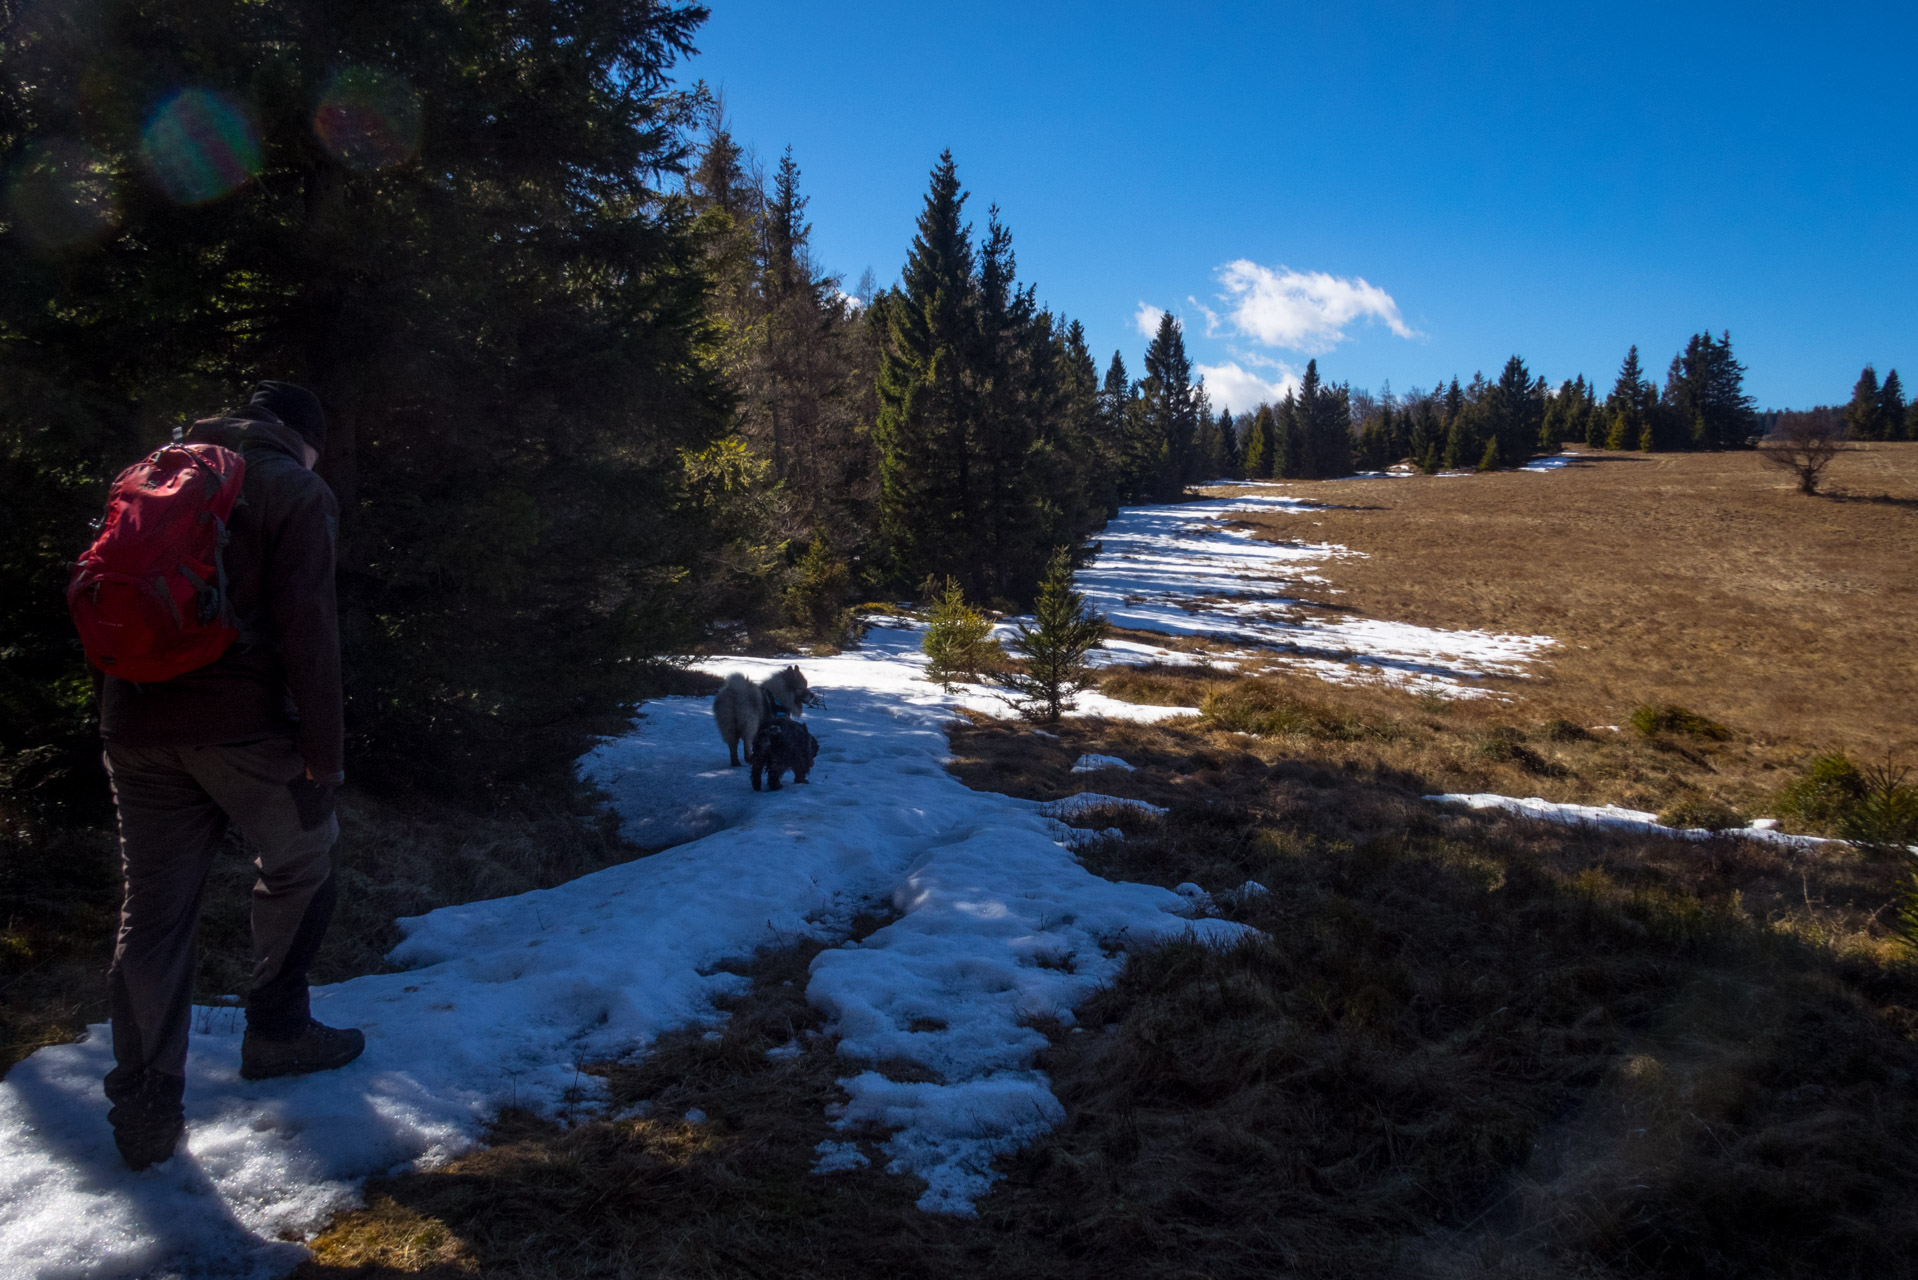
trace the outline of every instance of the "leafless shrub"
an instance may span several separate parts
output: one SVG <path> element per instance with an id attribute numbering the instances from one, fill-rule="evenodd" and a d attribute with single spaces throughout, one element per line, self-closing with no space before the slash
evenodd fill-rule
<path id="1" fill-rule="evenodd" d="M 1839 409 L 1822 406 L 1806 411 L 1788 411 L 1780 414 L 1773 432 L 1760 443 L 1760 452 L 1769 462 L 1793 473 L 1797 478 L 1801 494 L 1815 495 L 1823 472 L 1837 454 L 1845 450 L 1845 427 Z"/>

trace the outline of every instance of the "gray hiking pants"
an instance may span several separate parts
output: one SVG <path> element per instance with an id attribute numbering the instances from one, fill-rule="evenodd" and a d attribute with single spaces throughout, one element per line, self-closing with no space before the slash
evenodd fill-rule
<path id="1" fill-rule="evenodd" d="M 109 1098 L 132 1087 L 148 1071 L 184 1079 L 202 893 L 212 860 L 231 822 L 256 850 L 257 879 L 251 903 L 255 969 L 247 1001 L 247 1030 L 273 1040 L 295 1037 L 308 1021 L 307 974 L 332 915 L 336 892 L 331 853 L 340 829 L 329 804 L 308 803 L 305 819 L 289 783 L 304 777 L 305 764 L 289 738 L 277 737 L 239 745 L 134 747 L 108 743 L 105 757 L 118 811 L 126 894 L 108 988 L 116 1068 L 106 1081 Z"/>

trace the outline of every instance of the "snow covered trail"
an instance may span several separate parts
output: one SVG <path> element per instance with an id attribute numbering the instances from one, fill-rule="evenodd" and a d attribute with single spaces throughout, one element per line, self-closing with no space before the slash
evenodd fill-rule
<path id="1" fill-rule="evenodd" d="M 442 1161 L 468 1147 L 503 1102 L 555 1109 L 594 1095 L 580 1063 L 641 1052 L 663 1030 L 719 1020 L 713 1000 L 744 985 L 722 962 L 806 937 L 841 938 L 856 911 L 888 898 L 900 917 L 859 944 L 827 950 L 816 960 L 807 995 L 832 1015 L 848 1065 L 846 1127 L 874 1120 L 898 1130 L 884 1149 L 893 1169 L 927 1179 L 924 1207 L 963 1213 L 992 1184 L 991 1157 L 1042 1133 L 1062 1112 L 1031 1057 L 1044 1042 L 1032 1019 L 1071 1020 L 1072 1007 L 1119 970 L 1125 948 L 1188 932 L 1224 944 L 1243 928 L 1195 914 L 1187 898 L 1166 889 L 1098 879 L 1072 859 L 1044 805 L 970 790 L 946 772 L 944 723 L 961 701 L 920 680 L 917 629 L 876 630 L 861 651 L 802 664 L 828 705 L 807 717 L 823 747 L 810 784 L 757 795 L 727 761 L 704 698 L 649 703 L 637 731 L 598 748 L 582 765 L 609 792 L 633 839 L 678 846 L 544 891 L 447 908 L 402 923 L 401 971 L 315 989 L 316 1017 L 367 1030 L 365 1057 L 336 1073 L 251 1083 L 238 1079 L 239 1019 L 228 1008 L 197 1011 L 187 1090 L 188 1138 L 175 1159 L 135 1176 L 113 1151 L 99 1081 L 110 1063 L 105 1026 L 92 1027 L 85 1042 L 42 1050 L 11 1069 L 0 1090 L 0 1276 L 280 1275 L 304 1254 L 295 1241 L 353 1202 L 366 1175 Z M 862 1066 L 903 1057 L 938 1071 L 938 1083 L 898 1084 Z M 710 665 L 762 675 L 786 663 L 740 659 Z M 1145 718 L 1180 710 L 1111 705 Z"/>
<path id="2" fill-rule="evenodd" d="M 1441 629 L 1367 618 L 1324 616 L 1325 608 L 1296 599 L 1298 584 L 1327 584 L 1319 569 L 1331 561 L 1361 555 L 1337 544 L 1261 540 L 1231 522 L 1252 514 L 1308 514 L 1315 506 L 1296 497 L 1255 492 L 1182 504 L 1125 508 L 1101 532 L 1102 553 L 1076 577 L 1079 589 L 1115 626 L 1170 635 L 1206 637 L 1247 646 L 1242 656 L 1276 660 L 1338 684 L 1372 679 L 1450 697 L 1484 696 L 1471 682 L 1488 675 L 1521 676 L 1553 638 Z M 1152 656 L 1175 662 L 1191 661 L 1191 655 L 1166 650 Z"/>

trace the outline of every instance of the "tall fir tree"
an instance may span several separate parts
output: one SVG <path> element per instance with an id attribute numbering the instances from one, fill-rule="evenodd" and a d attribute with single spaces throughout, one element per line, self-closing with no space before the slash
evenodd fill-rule
<path id="1" fill-rule="evenodd" d="M 1904 435 L 1904 426 L 1908 412 L 1908 408 L 1897 371 L 1894 367 L 1886 375 L 1881 385 L 1879 397 L 1881 429 L 1886 440 L 1897 439 Z"/>
<path id="2" fill-rule="evenodd" d="M 1261 404 L 1245 429 L 1246 438 L 1243 447 L 1242 473 L 1248 479 L 1266 479 L 1272 476 L 1274 422 L 1273 411 L 1269 405 Z"/>
<path id="3" fill-rule="evenodd" d="M 1243 462 L 1240 452 L 1240 431 L 1238 421 L 1228 409 L 1221 409 L 1216 428 L 1220 454 L 1220 475 L 1240 479 L 1243 475 Z"/>
<path id="4" fill-rule="evenodd" d="M 1615 450 L 1636 449 L 1647 446 L 1652 427 L 1650 414 L 1647 409 L 1648 384 L 1644 378 L 1636 344 L 1630 347 L 1606 404 L 1609 428 L 1605 447 Z"/>
<path id="5" fill-rule="evenodd" d="M 1539 443 L 1544 412 L 1543 387 L 1534 381 L 1521 357 L 1515 354 L 1508 361 L 1486 399 L 1487 429 L 1500 465 L 1517 465 L 1532 454 Z"/>
<path id="6" fill-rule="evenodd" d="M 1438 400 L 1436 394 L 1419 397 L 1412 411 L 1412 424 L 1409 432 L 1408 451 L 1414 464 L 1429 474 L 1440 469 L 1444 441 L 1439 419 Z"/>
<path id="7" fill-rule="evenodd" d="M 966 199 L 949 149 L 935 166 L 899 286 L 876 300 L 870 314 L 879 334 L 878 413 L 873 435 L 879 454 L 879 534 L 892 578 L 911 585 L 950 572 L 978 596 L 974 535 L 978 514 L 966 431 L 972 419 L 974 391 L 965 377 L 974 343 L 974 256 L 970 227 L 961 216 Z"/>
<path id="8" fill-rule="evenodd" d="M 1744 366 L 1733 356 L 1728 331 L 1715 341 L 1708 332 L 1693 335 L 1672 363 L 1661 405 L 1667 446 L 1720 449 L 1743 446 L 1755 432 L 1755 415 L 1750 398 L 1743 391 Z"/>
<path id="9" fill-rule="evenodd" d="M 1144 357 L 1145 376 L 1140 385 L 1141 460 L 1156 453 L 1157 473 L 1140 477 L 1141 491 L 1160 501 L 1174 501 L 1194 477 L 1194 446 L 1197 412 L 1191 379 L 1192 365 L 1183 340 L 1182 325 L 1169 313 L 1163 313 Z"/>
<path id="10" fill-rule="evenodd" d="M 1844 419 L 1849 437 L 1858 440 L 1873 441 L 1886 438 L 1882 418 L 1881 387 L 1874 366 L 1866 364 L 1854 386 L 1852 397 L 1844 411 Z"/>

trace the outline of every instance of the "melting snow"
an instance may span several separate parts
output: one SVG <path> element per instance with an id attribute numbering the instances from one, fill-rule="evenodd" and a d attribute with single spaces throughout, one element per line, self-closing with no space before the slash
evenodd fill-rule
<path id="1" fill-rule="evenodd" d="M 1250 514 L 1304 514 L 1315 507 L 1296 497 L 1255 492 L 1173 505 L 1124 508 L 1100 535 L 1102 553 L 1076 577 L 1079 589 L 1116 626 L 1134 630 L 1221 640 L 1242 647 L 1235 657 L 1258 655 L 1339 683 L 1376 680 L 1451 697 L 1484 696 L 1471 682 L 1487 676 L 1522 676 L 1552 638 L 1430 628 L 1380 619 L 1348 617 L 1296 598 L 1300 584 L 1325 585 L 1324 565 L 1360 554 L 1328 542 L 1258 540 L 1241 521 Z M 1151 656 L 1174 663 L 1202 660 L 1167 648 Z"/>
<path id="2" fill-rule="evenodd" d="M 1127 771 L 1133 771 L 1136 767 L 1120 758 L 1107 755 L 1088 753 L 1080 756 L 1071 767 L 1071 772 L 1078 773 L 1094 772 L 1107 769 L 1115 769 Z"/>
<path id="3" fill-rule="evenodd" d="M 1124 801 L 1103 797 L 1051 806 L 968 789 L 945 771 L 945 724 L 959 704 L 1007 714 L 1003 703 L 970 689 L 950 697 L 922 679 L 917 629 L 875 630 L 862 650 L 802 664 L 831 705 L 807 717 L 823 746 L 810 784 L 757 795 L 727 760 L 704 698 L 648 703 L 637 730 L 592 752 L 582 771 L 607 790 L 634 840 L 677 847 L 539 892 L 443 909 L 402 923 L 405 939 L 391 955 L 405 970 L 314 989 L 316 1017 L 367 1030 L 368 1052 L 349 1068 L 308 1077 L 251 1083 L 238 1079 L 238 1014 L 227 1008 L 197 1010 L 189 1065 L 187 1142 L 173 1160 L 137 1175 L 125 1171 L 111 1143 L 99 1081 L 111 1062 L 104 1025 L 77 1044 L 44 1049 L 12 1068 L 0 1091 L 0 1275 L 278 1275 L 304 1256 L 295 1240 L 357 1200 L 359 1181 L 372 1173 L 437 1164 L 472 1146 L 488 1117 L 505 1102 L 552 1110 L 603 1105 L 581 1063 L 642 1052 L 663 1030 L 722 1022 L 713 1001 L 749 985 L 723 966 L 764 946 L 844 936 L 853 914 L 889 899 L 899 918 L 860 942 L 822 952 L 806 994 L 831 1015 L 848 1070 L 842 1126 L 896 1126 L 882 1148 L 891 1169 L 926 1178 L 925 1208 L 964 1213 L 996 1177 L 990 1161 L 1056 1123 L 1063 1111 L 1032 1059 L 1045 1042 L 1033 1019 L 1072 1020 L 1072 1008 L 1119 973 L 1126 948 L 1186 933 L 1223 945 L 1246 931 L 1224 920 L 1188 918 L 1188 900 L 1164 888 L 1106 881 L 1085 870 L 1059 842 L 1057 815 Z M 901 1057 L 938 1072 L 937 1082 L 898 1084 L 865 1067 Z M 713 664 L 763 677 L 786 663 L 741 659 Z M 1185 711 L 1095 702 L 1099 709 L 1158 716 Z"/>
<path id="4" fill-rule="evenodd" d="M 1655 834 L 1681 839 L 1702 840 L 1729 836 L 1763 841 L 1801 849 L 1847 844 L 1840 840 L 1789 834 L 1777 830 L 1775 820 L 1761 819 L 1746 827 L 1715 831 L 1699 828 L 1678 828 L 1661 824 L 1654 813 L 1609 805 L 1593 806 L 1547 801 L 1537 797 L 1521 799 L 1488 793 L 1458 794 L 1426 795 L 1425 800 L 1464 805 L 1476 810 L 1500 810 L 1531 819 L 1569 825 L 1586 825 L 1615 830 Z"/>

